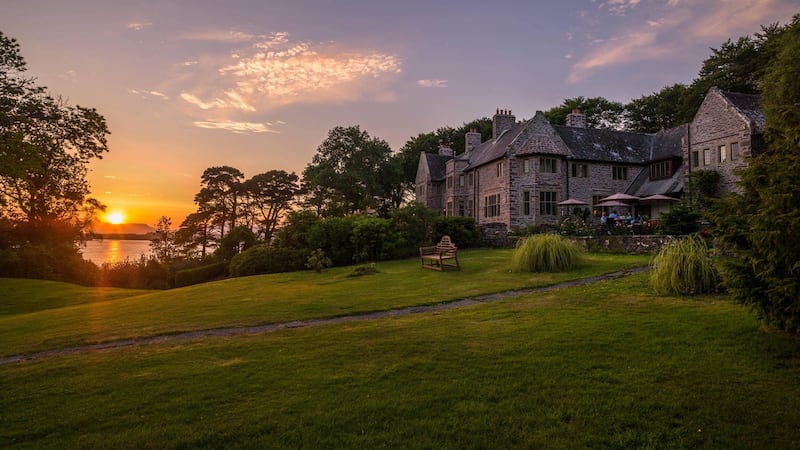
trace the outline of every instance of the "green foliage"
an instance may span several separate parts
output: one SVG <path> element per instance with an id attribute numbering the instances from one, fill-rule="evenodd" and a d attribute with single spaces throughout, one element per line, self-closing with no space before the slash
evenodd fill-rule
<path id="1" fill-rule="evenodd" d="M 440 216 L 438 212 L 432 209 L 426 207 L 420 203 L 412 202 L 402 208 L 397 209 L 392 212 L 391 221 L 391 227 L 394 233 L 396 239 L 395 252 L 395 256 L 400 257 L 404 257 L 417 254 L 417 248 L 423 246 L 434 244 L 433 236 L 434 228 Z"/>
<path id="2" fill-rule="evenodd" d="M 692 209 L 702 215 L 720 197 L 720 174 L 715 170 L 697 170 L 691 172 L 686 175 L 686 194 L 685 196 Z"/>
<path id="3" fill-rule="evenodd" d="M 188 269 L 178 270 L 175 275 L 175 287 L 182 287 L 215 280 L 227 276 L 229 263 L 223 261 Z"/>
<path id="4" fill-rule="evenodd" d="M 434 224 L 433 241 L 438 242 L 442 236 L 448 235 L 456 246 L 461 249 L 478 247 L 481 241 L 481 237 L 474 218 L 457 216 L 439 216 Z"/>
<path id="5" fill-rule="evenodd" d="M 308 240 L 311 248 L 318 248 L 323 250 L 331 259 L 334 266 L 342 266 L 352 264 L 354 260 L 353 229 L 354 223 L 354 216 L 344 218 L 338 217 L 330 217 L 320 221 L 313 225 L 309 231 Z"/>
<path id="6" fill-rule="evenodd" d="M 95 285 L 100 277 L 100 272 L 97 266 L 90 261 L 84 260 L 73 244 L 65 242 L 46 245 L 29 244 L 14 248 L 0 249 L 0 277 L 31 278 L 70 282 L 87 286 Z"/>
<path id="7" fill-rule="evenodd" d="M 687 91 L 687 86 L 680 84 L 664 87 L 661 91 L 635 99 L 625 106 L 628 123 L 627 128 L 631 131 L 646 133 L 655 133 L 663 129 L 669 129 L 690 122 L 694 114 L 688 114 L 681 109 L 682 100 Z"/>
<path id="8" fill-rule="evenodd" d="M 720 290 L 721 278 L 714 264 L 711 252 L 707 244 L 696 236 L 687 236 L 671 242 L 664 246 L 658 254 L 653 258 L 650 282 L 653 289 L 660 294 L 692 295 L 718 292 Z"/>
<path id="9" fill-rule="evenodd" d="M 324 251 L 319 248 L 311 252 L 306 262 L 306 267 L 313 270 L 317 273 L 321 273 L 322 270 L 332 265 L 331 259 L 326 256 Z"/>
<path id="10" fill-rule="evenodd" d="M 218 257 L 224 260 L 228 261 L 236 255 L 256 244 L 258 241 L 251 229 L 245 226 L 237 226 L 222 238 L 218 241 L 218 246 L 214 253 Z"/>
<path id="11" fill-rule="evenodd" d="M 304 269 L 309 253 L 305 250 L 272 247 L 266 244 L 258 244 L 234 256 L 229 265 L 229 274 L 233 277 L 237 277 L 271 273 L 276 273 L 296 271 Z"/>
<path id="12" fill-rule="evenodd" d="M 762 105 L 766 118 L 768 152 L 750 159 L 748 168 L 740 173 L 741 194 L 728 195 L 714 211 L 715 232 L 725 247 L 734 257 L 726 262 L 723 272 L 726 286 L 736 300 L 752 307 L 766 324 L 794 334 L 800 333 L 800 188 L 796 177 L 800 170 L 800 114 L 797 107 L 800 102 L 800 17 L 795 16 L 793 22 L 781 35 L 777 42 L 776 59 L 767 69 L 764 79 Z"/>
<path id="13" fill-rule="evenodd" d="M 127 259 L 119 262 L 103 264 L 100 268 L 100 279 L 98 283 L 101 286 L 109 286 L 133 289 L 169 289 L 174 283 L 171 267 L 160 262 L 154 258 L 147 258 L 143 256 L 137 260 L 133 260 Z"/>
<path id="14" fill-rule="evenodd" d="M 659 217 L 658 230 L 660 234 L 673 235 L 686 235 L 698 232 L 700 228 L 699 222 L 700 218 L 700 214 L 693 209 L 685 198 L 683 198 L 672 205 L 669 211 L 663 214 Z"/>
<path id="15" fill-rule="evenodd" d="M 562 104 L 543 113 L 551 124 L 564 125 L 566 120 L 566 116 L 575 109 L 580 110 L 586 117 L 586 126 L 592 128 L 601 128 L 622 129 L 624 121 L 624 107 L 621 103 L 609 100 L 602 97 L 586 98 L 579 96 L 580 97 L 564 99 Z"/>
<path id="16" fill-rule="evenodd" d="M 304 249 L 310 251 L 311 245 L 308 241 L 311 229 L 322 220 L 320 216 L 313 211 L 309 210 L 301 210 L 297 211 L 288 212 L 286 220 L 282 227 L 276 232 L 275 241 L 275 246 L 285 248 Z"/>
<path id="17" fill-rule="evenodd" d="M 259 235 L 263 237 L 268 243 L 281 220 L 290 209 L 296 197 L 300 192 L 299 178 L 294 172 L 288 173 L 282 170 L 270 170 L 270 171 L 256 175 L 242 184 L 242 190 L 245 195 L 244 203 L 248 214 L 253 217 L 260 227 Z"/>
<path id="18" fill-rule="evenodd" d="M 319 147 L 310 164 L 303 171 L 303 182 L 307 192 L 309 205 L 314 207 L 320 215 L 327 217 L 366 212 L 373 210 L 381 211 L 389 206 L 398 207 L 402 198 L 401 185 L 401 169 L 398 161 L 391 158 L 391 148 L 384 140 L 373 138 L 357 126 L 345 127 L 332 128 L 325 140 Z"/>
<path id="19" fill-rule="evenodd" d="M 372 275 L 380 273 L 380 272 L 377 268 L 376 264 L 374 262 L 365 265 L 361 265 L 356 267 L 351 273 L 346 276 L 349 278 L 359 277 L 363 276 Z"/>
<path id="20" fill-rule="evenodd" d="M 580 215 L 569 215 L 561 218 L 557 226 L 557 230 L 559 234 L 569 236 L 588 236 L 592 235 L 594 231 L 587 221 L 587 218 Z"/>
<path id="21" fill-rule="evenodd" d="M 392 235 L 389 221 L 384 219 L 373 217 L 359 217 L 354 220 L 352 235 L 353 249 L 354 253 L 353 258 L 355 262 L 376 261 L 382 260 L 394 254 L 396 240 Z"/>
<path id="22" fill-rule="evenodd" d="M 560 236 L 553 234 L 541 234 L 528 237 L 520 241 L 512 257 L 511 267 L 513 272 L 564 272 L 573 270 L 582 263 L 584 251 L 579 245 Z"/>

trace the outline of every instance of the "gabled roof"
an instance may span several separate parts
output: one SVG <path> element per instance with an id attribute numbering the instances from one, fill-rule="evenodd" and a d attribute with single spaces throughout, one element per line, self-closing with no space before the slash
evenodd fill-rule
<path id="1" fill-rule="evenodd" d="M 620 131 L 608 129 L 580 128 L 554 125 L 553 127 L 563 141 L 571 151 L 573 157 L 578 160 L 642 164 L 649 160 L 653 141 L 653 135 Z"/>
<path id="2" fill-rule="evenodd" d="M 659 131 L 655 134 L 650 158 L 650 162 L 661 161 L 674 157 L 683 158 L 682 147 L 684 138 L 688 137 L 688 123 L 674 128 Z"/>
<path id="3" fill-rule="evenodd" d="M 716 88 L 711 88 L 717 90 L 740 114 L 752 123 L 752 129 L 754 133 L 763 133 L 766 119 L 760 107 L 760 96 L 753 94 L 747 94 L 723 91 Z"/>
<path id="4" fill-rule="evenodd" d="M 444 181 L 446 178 L 446 165 L 447 161 L 453 158 L 452 156 L 442 155 L 431 153 L 423 152 L 429 170 L 431 181 Z"/>
<path id="5" fill-rule="evenodd" d="M 499 159 L 505 157 L 509 146 L 525 126 L 525 122 L 515 124 L 512 128 L 502 134 L 495 140 L 490 140 L 479 145 L 472 149 L 470 153 L 470 161 L 466 170 L 472 169 Z"/>

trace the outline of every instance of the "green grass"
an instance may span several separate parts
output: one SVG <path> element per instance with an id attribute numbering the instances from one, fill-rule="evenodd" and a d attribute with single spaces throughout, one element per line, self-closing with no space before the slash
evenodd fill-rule
<path id="1" fill-rule="evenodd" d="M 720 294 L 688 298 L 653 294 L 647 273 L 620 279 L 438 312 L 231 337 L 211 337 L 53 357 L 0 366 L 0 448 L 538 448 L 800 448 L 800 341 L 761 329 L 748 311 Z M 317 303 L 347 304 L 346 297 L 367 297 L 382 305 L 408 301 L 399 291 L 417 285 L 392 278 L 429 277 L 440 282 L 425 292 L 425 299 L 449 298 L 478 287 L 470 280 L 483 273 L 488 292 L 554 281 L 552 273 L 544 278 L 508 274 L 509 252 L 478 251 L 464 256 L 474 267 L 460 272 L 422 271 L 415 261 L 380 264 L 381 274 L 347 279 L 352 267 L 312 277 L 313 273 L 245 278 L 239 292 L 227 282 L 194 287 L 199 303 L 186 303 L 180 313 L 190 315 L 213 304 L 207 299 L 224 297 L 240 315 L 254 310 L 243 306 L 246 287 L 257 290 L 271 284 L 272 298 L 291 297 L 291 291 L 314 292 Z M 167 292 L 103 302 L 109 310 L 150 299 L 149 306 L 136 312 L 172 326 L 182 321 L 164 314 Z M 608 254 L 589 264 L 635 264 L 637 260 Z M 315 301 L 309 299 L 283 313 L 304 315 Z M 98 302 L 57 309 L 63 314 Z M 49 312 L 11 314 L 16 320 Z M 188 324 L 202 325 L 199 315 Z M 220 318 L 210 313 L 210 325 Z"/>
<path id="2" fill-rule="evenodd" d="M 0 366 L 3 388 L 0 406 L 0 447 L 37 448 L 705 448 L 797 448 L 800 444 L 800 353 L 797 340 L 764 332 L 746 310 L 720 295 L 691 298 L 657 296 L 649 289 L 647 273 L 621 279 L 436 313 L 281 331 L 259 335 L 204 339 L 64 356 Z M 372 296 L 390 294 L 396 287 L 386 284 Z M 208 285 L 206 295 L 228 293 Z"/>
<path id="3" fill-rule="evenodd" d="M 146 291 L 130 289 L 112 288 L 92 288 L 66 283 L 39 280 L 0 278 L 0 290 L 2 294 L 0 302 L 0 317 L 29 313 L 45 310 L 62 308 L 67 306 L 96 303 L 127 298 L 141 294 Z"/>
<path id="4" fill-rule="evenodd" d="M 100 342 L 202 329 L 256 325 L 314 318 L 332 317 L 416 305 L 430 304 L 483 294 L 553 284 L 562 281 L 606 273 L 636 266 L 646 266 L 649 260 L 646 256 L 596 254 L 587 256 L 587 263 L 576 271 L 552 274 L 523 274 L 510 272 L 511 250 L 475 250 L 460 252 L 461 271 L 441 272 L 421 269 L 418 259 L 384 262 L 377 265 L 379 273 L 366 277 L 349 278 L 353 267 L 331 269 L 319 274 L 304 272 L 237 278 L 165 291 L 147 291 L 139 296 L 123 297 L 132 291 L 120 291 L 118 300 L 90 301 L 92 295 L 87 295 L 85 303 L 0 317 L 0 355 L 5 356 Z M 0 291 L 8 292 L 17 280 L 0 279 Z M 44 287 L 39 290 L 48 296 L 54 294 Z"/>

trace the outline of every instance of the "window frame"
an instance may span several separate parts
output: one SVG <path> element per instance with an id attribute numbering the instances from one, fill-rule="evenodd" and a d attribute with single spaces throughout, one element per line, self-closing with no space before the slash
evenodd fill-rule
<path id="1" fill-rule="evenodd" d="M 552 216 L 558 214 L 557 201 L 558 195 L 557 191 L 539 191 L 539 209 L 540 215 L 547 215 Z"/>

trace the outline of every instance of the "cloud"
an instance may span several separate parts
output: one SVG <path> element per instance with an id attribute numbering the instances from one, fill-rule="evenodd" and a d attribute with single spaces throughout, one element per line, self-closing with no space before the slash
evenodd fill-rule
<path id="1" fill-rule="evenodd" d="M 448 87 L 448 80 L 434 79 L 428 80 L 418 80 L 417 85 L 422 87 L 429 88 L 444 88 Z"/>
<path id="2" fill-rule="evenodd" d="M 280 132 L 269 127 L 273 124 L 267 123 L 237 122 L 238 121 L 224 120 L 222 121 L 195 121 L 193 124 L 198 127 L 209 129 L 217 129 L 229 131 L 242 134 L 249 133 L 274 133 L 279 134 Z"/>
<path id="3" fill-rule="evenodd" d="M 640 0 L 609 0 L 600 4 L 599 8 L 607 8 L 610 13 L 621 16 L 625 16 L 629 10 L 636 7 L 640 2 Z"/>
<path id="4" fill-rule="evenodd" d="M 261 112 L 279 106 L 295 103 L 319 103 L 346 102 L 365 98 L 382 99 L 387 98 L 385 84 L 394 75 L 401 72 L 402 61 L 396 56 L 375 51 L 343 50 L 331 44 L 326 45 L 291 41 L 288 33 L 283 32 L 266 35 L 236 33 L 195 33 L 190 38 L 235 42 L 249 40 L 250 47 L 230 49 L 224 60 L 215 60 L 211 57 L 204 58 L 202 64 L 187 66 L 186 70 L 192 70 L 192 87 L 184 90 L 180 97 L 187 103 L 203 110 L 224 110 L 245 113 Z"/>
<path id="5" fill-rule="evenodd" d="M 231 43 L 242 42 L 248 42 L 253 40 L 258 36 L 253 34 L 239 31 L 206 31 L 202 32 L 185 33 L 180 37 L 185 40 L 200 41 L 225 42 Z"/>
<path id="6" fill-rule="evenodd" d="M 638 21 L 634 24 L 605 39 L 593 38 L 588 44 L 591 50 L 581 57 L 576 57 L 568 77 L 569 82 L 574 83 L 585 79 L 597 71 L 605 68 L 651 60 L 663 59 L 686 53 L 700 46 L 706 49 L 710 46 L 716 47 L 729 38 L 733 38 L 758 31 L 760 25 L 765 25 L 781 18 L 786 21 L 790 20 L 796 9 L 795 0 L 755 0 L 747 3 L 736 0 L 670 0 L 650 12 L 658 17 Z M 602 3 L 601 7 L 630 9 L 638 5 L 639 0 L 610 0 Z"/>
<path id="7" fill-rule="evenodd" d="M 150 28 L 153 24 L 150 22 L 130 22 L 132 23 L 128 23 L 126 27 L 131 30 L 137 31 L 141 31 L 147 28 Z"/>
<path id="8" fill-rule="evenodd" d="M 148 98 L 153 97 L 158 98 L 163 100 L 167 100 L 170 98 L 165 94 L 155 90 L 145 90 L 129 89 L 129 93 L 140 96 L 142 98 Z"/>

